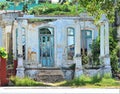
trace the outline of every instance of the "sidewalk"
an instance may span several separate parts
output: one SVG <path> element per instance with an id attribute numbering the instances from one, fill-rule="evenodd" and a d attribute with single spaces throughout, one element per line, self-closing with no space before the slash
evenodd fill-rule
<path id="1" fill-rule="evenodd" d="M 120 89 L 97 89 L 93 88 L 95 89 L 89 88 L 79 88 L 65 87 L 1 87 L 0 90 L 0 94 L 120 94 Z"/>

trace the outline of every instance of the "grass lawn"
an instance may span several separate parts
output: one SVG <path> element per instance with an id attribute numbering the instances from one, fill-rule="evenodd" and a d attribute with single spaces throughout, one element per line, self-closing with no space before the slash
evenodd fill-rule
<path id="1" fill-rule="evenodd" d="M 120 88 L 120 80 L 116 80 L 112 78 L 108 75 L 104 75 L 102 78 L 100 75 L 97 75 L 93 77 L 86 76 L 82 75 L 81 77 L 77 78 L 74 79 L 69 81 L 65 81 L 54 83 L 53 83 L 37 82 L 31 79 L 26 77 L 22 79 L 16 77 L 12 77 L 10 78 L 11 82 L 15 85 L 13 86 L 46 86 L 57 87 L 61 87 L 59 86 L 64 87 L 76 87 L 91 88 Z"/>

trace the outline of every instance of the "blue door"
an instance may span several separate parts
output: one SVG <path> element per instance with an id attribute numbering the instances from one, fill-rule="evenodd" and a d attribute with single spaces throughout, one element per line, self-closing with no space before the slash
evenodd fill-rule
<path id="1" fill-rule="evenodd" d="M 54 65 L 54 39 L 53 28 L 43 28 L 41 29 L 40 30 L 40 63 L 42 63 L 42 67 L 53 67 Z"/>

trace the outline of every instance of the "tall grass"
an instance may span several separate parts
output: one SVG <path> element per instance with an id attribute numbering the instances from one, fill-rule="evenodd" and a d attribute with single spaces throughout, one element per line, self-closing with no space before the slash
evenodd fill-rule
<path id="1" fill-rule="evenodd" d="M 97 75 L 96 75 L 92 77 L 87 76 L 83 75 L 78 78 L 76 78 L 70 81 L 64 81 L 59 83 L 55 83 L 54 86 L 76 86 L 74 87 L 79 86 L 98 86 L 102 87 L 109 86 L 118 86 L 119 88 L 120 84 L 120 81 L 116 81 L 115 79 L 111 78 L 112 77 L 108 74 L 103 75 L 102 78 L 99 74 Z M 40 82 L 37 82 L 27 77 L 21 79 L 17 77 L 11 77 L 10 79 L 12 83 L 14 83 L 15 86 L 51 86 Z"/>
<path id="2" fill-rule="evenodd" d="M 13 77 L 13 75 L 10 79 L 11 82 L 16 86 L 46 86 L 41 82 L 37 82 L 27 77 L 23 78 Z"/>
<path id="3" fill-rule="evenodd" d="M 78 78 L 76 78 L 70 81 L 67 81 L 61 85 L 66 86 L 85 86 L 89 85 L 100 86 L 120 86 L 120 83 L 119 83 L 115 80 L 112 78 L 111 77 L 109 74 L 102 75 L 104 76 L 102 78 L 99 74 L 97 75 L 96 75 L 92 77 L 87 76 L 83 75 Z"/>

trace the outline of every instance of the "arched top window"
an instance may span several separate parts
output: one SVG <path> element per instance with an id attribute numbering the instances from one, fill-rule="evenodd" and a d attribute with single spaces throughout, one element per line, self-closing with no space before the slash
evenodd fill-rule
<path id="1" fill-rule="evenodd" d="M 68 55 L 66 56 L 68 56 L 68 60 L 73 60 L 74 55 L 75 51 L 75 29 L 71 27 L 68 27 L 67 30 L 67 51 Z"/>
<path id="2" fill-rule="evenodd" d="M 67 30 L 67 34 L 70 35 L 74 35 L 75 32 L 74 28 L 70 27 L 68 27 Z"/>
<path id="3" fill-rule="evenodd" d="M 54 33 L 54 28 L 50 27 L 43 27 L 45 28 L 40 28 L 40 34 L 48 34 L 53 35 Z"/>

